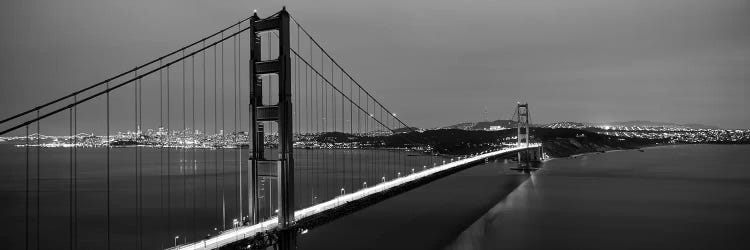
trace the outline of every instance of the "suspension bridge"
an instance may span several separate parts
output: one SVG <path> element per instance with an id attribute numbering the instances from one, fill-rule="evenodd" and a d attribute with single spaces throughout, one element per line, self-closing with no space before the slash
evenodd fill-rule
<path id="1" fill-rule="evenodd" d="M 322 216 L 334 216 L 340 210 L 405 186 L 419 185 L 444 175 L 498 157 L 517 154 L 519 171 L 534 170 L 530 162 L 541 158 L 541 144 L 530 142 L 528 104 L 517 105 L 517 144 L 501 145 L 468 155 L 447 157 L 436 153 L 433 143 L 405 123 L 352 77 L 293 16 L 283 9 L 264 19 L 255 14 L 186 46 L 115 76 L 0 121 L 0 135 L 17 146 L 1 148 L 16 159 L 2 164 L 24 176 L 4 185 L 4 189 L 15 190 L 7 199 L 12 218 L 23 218 L 8 224 L 17 225 L 11 248 L 28 249 L 59 248 L 154 249 L 191 249 L 246 248 L 268 232 L 297 232 Z M 282 246 L 294 246 L 292 233 L 273 238 L 272 243 Z"/>

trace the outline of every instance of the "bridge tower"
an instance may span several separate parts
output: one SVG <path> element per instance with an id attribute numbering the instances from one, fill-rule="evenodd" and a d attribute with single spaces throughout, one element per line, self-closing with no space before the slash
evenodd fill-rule
<path id="1" fill-rule="evenodd" d="M 528 103 L 522 103 L 518 102 L 516 110 L 517 134 L 517 145 L 521 147 L 528 147 L 529 145 L 530 134 L 529 125 L 529 107 Z M 529 170 L 533 168 L 531 163 L 538 160 L 541 154 L 540 154 L 539 150 L 533 149 L 526 149 L 518 152 L 518 169 L 523 170 Z"/>
<path id="2" fill-rule="evenodd" d="M 519 146 L 523 145 L 528 147 L 529 141 L 529 114 L 528 103 L 522 103 L 518 102 L 516 111 L 517 117 L 517 142 Z"/>
<path id="3" fill-rule="evenodd" d="M 258 168 L 258 162 L 273 161 L 277 162 L 276 176 L 278 186 L 278 228 L 285 229 L 294 222 L 294 173 L 292 117 L 290 39 L 289 24 L 290 18 L 288 13 L 284 8 L 277 14 L 261 20 L 256 13 L 251 17 L 250 28 L 252 35 L 251 43 L 250 82 L 251 86 L 250 91 L 250 137 L 249 180 L 249 202 L 250 224 L 259 223 L 259 216 L 258 209 L 259 205 Z M 278 144 L 278 159 L 272 160 L 266 159 L 264 155 L 264 145 L 263 122 L 277 122 L 279 137 Z M 278 49 L 278 58 L 261 60 L 261 33 L 273 31 L 278 31 L 279 40 Z M 263 82 L 261 77 L 268 74 L 278 75 L 278 103 L 263 103 Z M 275 87 L 268 81 L 266 88 Z"/>

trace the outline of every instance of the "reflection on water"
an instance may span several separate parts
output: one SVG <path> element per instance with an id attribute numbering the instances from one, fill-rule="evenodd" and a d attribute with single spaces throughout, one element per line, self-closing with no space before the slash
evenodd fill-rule
<path id="1" fill-rule="evenodd" d="M 70 245 L 73 240 L 80 249 L 98 249 L 106 246 L 108 235 L 113 249 L 157 249 L 202 239 L 233 227 L 234 223 L 247 215 L 247 170 L 246 149 L 191 149 L 123 147 L 110 149 L 108 155 L 105 148 L 77 148 L 75 162 L 70 148 L 33 148 L 28 157 L 24 148 L 0 143 L 0 225 L 0 241 L 4 242 L 2 249 L 24 249 L 28 233 L 30 248 L 52 248 Z M 328 200 L 339 195 L 342 188 L 351 193 L 364 187 L 363 183 L 378 183 L 382 178 L 393 179 L 417 166 L 430 167 L 432 162 L 442 158 L 395 150 L 308 149 L 295 151 L 295 205 L 298 209 Z M 262 177 L 260 181 L 259 213 L 263 219 L 275 216 L 277 201 L 277 184 L 275 178 Z M 258 167 L 260 174 L 273 175 L 276 169 L 276 162 Z M 70 178 L 75 173 L 75 187 Z M 275 150 L 266 150 L 271 156 Z"/>
<path id="2" fill-rule="evenodd" d="M 543 169 L 481 217 L 444 248 L 451 249 L 637 249 L 647 248 L 670 249 L 746 249 L 746 234 L 750 229 L 750 198 L 750 168 L 745 157 L 750 151 L 749 145 L 683 145 L 648 148 L 643 153 L 636 150 L 590 154 L 572 158 L 556 159 L 545 163 Z"/>
<path id="3" fill-rule="evenodd" d="M 476 166 L 449 175 L 386 199 L 324 224 L 310 229 L 307 233 L 298 237 L 300 249 L 392 249 L 423 250 L 440 249 L 483 214 L 505 198 L 528 178 L 528 174 L 522 174 L 509 169 L 516 163 L 503 164 L 500 160 Z"/>
<path id="4" fill-rule="evenodd" d="M 493 225 L 490 224 L 501 222 L 505 212 L 512 208 L 523 209 L 528 206 L 528 199 L 532 199 L 535 191 L 536 174 L 531 173 L 528 179 L 503 200 L 493 207 L 484 215 L 478 219 L 465 230 L 451 243 L 444 248 L 447 250 L 472 249 L 486 249 L 489 247 L 483 245 L 483 239 L 487 237 L 492 237 L 487 235 L 487 229 Z"/>

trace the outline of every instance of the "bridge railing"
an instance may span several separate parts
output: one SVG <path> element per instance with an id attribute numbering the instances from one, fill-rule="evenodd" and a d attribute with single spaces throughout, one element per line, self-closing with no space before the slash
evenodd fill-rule
<path id="1" fill-rule="evenodd" d="M 319 214 L 328 212 L 330 210 L 345 206 L 350 202 L 365 198 L 369 196 L 387 191 L 412 182 L 416 182 L 443 172 L 452 170 L 481 162 L 491 158 L 497 157 L 529 148 L 536 148 L 542 145 L 534 142 L 528 145 L 515 145 L 500 149 L 492 149 L 470 155 L 458 156 L 441 160 L 437 166 L 428 168 L 426 166 L 417 172 L 402 176 L 361 189 L 351 193 L 342 194 L 322 203 L 314 204 L 295 211 L 295 218 L 300 219 Z M 276 217 L 269 217 L 257 224 L 238 227 L 222 232 L 218 235 L 198 241 L 176 246 L 168 249 L 182 249 L 187 250 L 210 249 L 215 249 L 226 245 L 235 242 L 255 236 L 259 233 L 274 229 L 277 227 Z"/>

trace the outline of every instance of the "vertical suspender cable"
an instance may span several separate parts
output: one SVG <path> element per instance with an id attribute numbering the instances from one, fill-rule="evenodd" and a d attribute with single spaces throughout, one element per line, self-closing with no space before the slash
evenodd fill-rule
<path id="1" fill-rule="evenodd" d="M 294 60 L 294 93 L 292 96 L 292 120 L 296 114 L 297 120 L 292 122 L 292 135 L 297 135 L 298 141 L 299 141 L 300 130 L 299 107 L 299 58 L 295 57 Z M 296 173 L 295 173 L 294 177 L 295 199 L 297 198 L 300 191 L 302 187 L 302 176 Z M 299 36 L 297 36 L 297 45 L 296 49 L 299 50 Z M 296 206 L 299 206 L 300 202 L 295 202 L 295 207 L 292 209 L 297 210 Z M 297 129 L 293 130 L 296 124 Z M 296 162 L 301 162 L 300 160 Z M 291 137 L 294 138 L 294 136 Z"/>
<path id="2" fill-rule="evenodd" d="M 389 113 L 387 113 L 385 123 L 386 121 L 386 130 L 390 132 L 385 138 L 386 138 L 386 146 L 388 149 L 388 156 L 393 170 L 391 171 L 395 172 L 394 179 L 400 177 L 399 166 L 397 166 L 395 161 L 394 154 L 393 145 L 389 145 L 389 143 L 391 143 L 394 133 L 392 131 L 393 126 L 392 125 L 392 115 Z"/>
<path id="3" fill-rule="evenodd" d="M 38 108 L 36 114 L 37 126 L 36 137 L 37 141 L 36 146 L 36 190 L 37 193 L 36 198 L 36 214 L 37 212 L 36 219 L 36 248 L 39 249 L 40 239 L 40 227 L 41 221 L 40 198 L 41 194 L 40 185 L 40 165 L 41 167 L 40 160 L 40 153 L 41 147 L 40 134 L 40 130 L 41 122 L 39 119 L 40 114 L 40 110 Z"/>
<path id="4" fill-rule="evenodd" d="M 342 127 L 341 131 L 345 136 L 347 132 L 346 130 L 347 128 L 346 124 L 347 122 L 346 112 L 345 111 L 346 107 L 346 103 L 345 99 L 347 98 L 344 87 L 343 78 L 342 76 L 339 80 L 340 80 L 341 94 L 340 92 L 341 100 L 340 104 L 341 110 L 341 123 Z M 347 181 L 347 176 L 351 173 L 348 171 L 347 160 L 347 155 L 346 146 L 344 143 L 341 150 L 341 163 L 343 171 L 342 178 L 342 187 L 345 191 L 350 191 Z M 336 76 L 333 73 L 331 77 L 332 79 Z"/>
<path id="5" fill-rule="evenodd" d="M 73 106 L 73 132 L 74 136 L 73 141 L 74 139 L 73 155 L 74 159 L 73 164 L 73 194 L 74 194 L 73 198 L 74 218 L 73 222 L 74 248 L 78 248 L 78 234 L 77 230 L 78 208 L 77 200 L 78 202 L 77 183 L 77 148 L 78 144 L 77 135 L 77 106 Z M 77 95 L 74 95 L 74 103 L 77 102 Z"/>
<path id="6" fill-rule="evenodd" d="M 341 101 L 339 106 L 341 107 L 341 117 L 340 119 L 342 123 L 342 127 L 341 130 L 342 134 L 346 134 L 346 125 L 345 127 L 346 120 L 344 112 L 345 108 L 345 106 L 344 99 L 345 95 L 343 87 L 343 77 L 340 79 L 341 87 Z M 344 189 L 347 187 L 346 184 L 347 169 L 345 161 L 346 157 L 345 153 L 347 152 L 342 150 L 341 154 L 341 163 L 343 171 L 341 188 Z M 331 69 L 332 67 L 332 72 L 331 77 L 333 81 L 335 76 L 333 72 L 334 66 L 332 62 Z M 342 75 L 343 76 L 343 72 Z"/>
<path id="7" fill-rule="evenodd" d="M 380 146 L 382 147 L 386 146 L 385 145 L 385 134 L 383 133 L 384 125 L 382 124 L 383 118 L 383 111 L 381 106 L 378 106 L 378 115 L 380 123 L 377 125 L 379 129 L 378 133 L 383 145 Z M 381 152 L 381 155 L 384 154 L 386 155 L 385 160 L 385 167 L 383 176 L 388 180 L 390 176 L 391 172 L 389 162 L 387 158 L 387 153 L 389 152 L 385 151 L 387 152 Z M 386 149 L 381 148 L 381 151 Z"/>
<path id="8" fill-rule="evenodd" d="M 352 101 L 350 101 L 349 110 L 349 123 L 350 127 L 349 128 L 349 132 L 350 136 L 354 134 L 353 131 L 353 105 Z M 347 166 L 349 167 L 353 166 L 354 162 L 354 157 L 353 142 L 349 141 L 349 148 L 350 164 Z M 351 192 L 355 191 L 356 186 L 354 182 L 354 171 L 353 167 L 350 171 L 350 188 Z M 353 91 L 352 86 L 350 81 L 350 91 L 349 98 L 353 100 Z M 343 80 L 343 69 L 342 71 L 342 82 Z"/>
<path id="9" fill-rule="evenodd" d="M 330 132 L 329 127 L 329 121 L 328 110 L 329 106 L 328 91 L 327 86 L 323 85 L 322 81 L 320 81 L 322 87 L 325 92 L 324 96 L 325 104 L 324 111 L 325 109 L 324 126 L 324 132 Z M 325 191 L 321 194 L 321 199 L 326 199 L 330 192 L 330 176 L 331 168 L 328 166 L 326 166 L 325 177 Z M 323 157 L 324 162 L 328 163 L 328 154 L 324 152 Z M 321 53 L 321 70 L 322 72 L 324 67 L 323 64 L 323 58 Z M 316 76 L 316 81 L 319 80 L 317 79 L 322 76 Z"/>
<path id="10" fill-rule="evenodd" d="M 300 69 L 299 58 L 295 56 L 295 93 L 293 97 L 293 105 L 295 112 L 297 116 L 296 122 L 292 123 L 296 125 L 297 129 L 295 134 L 298 136 L 298 141 L 302 141 L 302 131 L 301 124 L 302 126 L 301 115 L 301 111 L 300 80 Z M 298 180 L 295 186 L 299 192 L 294 192 L 297 194 L 301 194 L 304 186 L 302 185 L 303 181 L 303 177 L 306 181 L 308 174 L 309 176 L 309 171 L 306 171 L 304 177 L 295 173 L 294 177 L 295 176 Z M 296 35 L 297 41 L 296 49 L 299 51 L 299 34 L 298 30 Z M 307 167 L 309 158 L 308 160 L 307 156 L 304 162 Z M 295 202 L 298 206 L 302 207 L 300 202 Z M 294 198 L 300 197 L 298 195 Z M 310 98 L 307 95 L 306 98 Z"/>
<path id="11" fill-rule="evenodd" d="M 25 156 L 26 154 L 25 161 L 26 165 L 25 174 L 25 222 L 24 226 L 25 230 L 25 238 L 24 245 L 25 249 L 29 250 L 29 191 L 29 129 L 27 124 L 25 127 Z"/>
<path id="12" fill-rule="evenodd" d="M 313 116 L 313 100 L 317 100 L 317 96 L 312 96 L 312 90 L 310 89 L 309 74 L 309 66 L 305 65 L 305 71 L 304 75 L 306 98 L 307 96 L 305 109 L 306 113 L 306 131 L 311 140 L 314 140 L 315 136 L 312 132 L 312 127 L 313 119 L 316 119 L 317 116 Z M 313 169 L 313 162 L 315 162 L 311 157 L 307 149 L 307 160 L 306 158 L 308 171 L 307 179 L 308 187 L 310 191 L 310 204 L 312 205 L 313 203 L 315 187 L 311 180 L 312 180 L 311 176 L 314 174 Z M 317 105 L 317 101 L 315 104 Z"/>
<path id="13" fill-rule="evenodd" d="M 236 40 L 236 36 L 233 36 L 232 39 L 233 46 L 232 51 L 232 62 L 233 84 L 233 88 L 234 88 L 232 100 L 233 102 L 233 115 L 234 119 L 233 124 L 233 132 L 232 136 L 233 142 L 233 149 L 237 144 L 237 116 L 237 86 L 236 57 L 237 45 Z M 234 197 L 235 203 L 235 208 L 237 208 L 240 204 L 237 202 L 239 197 L 237 192 Z M 236 147 L 233 151 L 233 159 L 239 160 Z M 235 162 L 235 172 L 239 169 L 238 165 L 239 161 Z M 235 192 L 239 191 L 239 187 L 235 187 Z M 235 179 L 236 183 L 235 184 L 239 184 L 239 179 Z M 240 174 L 236 177 L 239 178 Z"/>
<path id="14" fill-rule="evenodd" d="M 369 105 L 369 97 L 365 96 L 365 108 L 366 112 L 363 116 L 364 124 L 364 128 L 366 139 L 368 143 L 368 149 L 371 152 L 367 154 L 368 158 L 365 167 L 366 167 L 366 171 L 368 175 L 367 180 L 371 182 L 372 185 L 376 185 L 377 181 L 373 172 L 372 164 L 372 160 L 374 156 L 374 152 L 372 152 L 373 144 L 372 146 L 373 140 L 372 134 L 370 128 L 371 113 Z"/>
<path id="15" fill-rule="evenodd" d="M 78 218 L 77 201 L 78 196 L 77 189 L 77 148 L 78 144 L 77 135 L 77 105 L 72 107 L 73 115 L 73 133 L 73 165 L 72 182 L 73 192 L 72 190 L 73 197 L 72 201 L 73 211 L 72 229 L 73 241 L 73 248 L 76 249 L 78 244 L 77 223 Z M 74 103 L 78 102 L 77 101 L 77 95 L 73 95 Z"/>
<path id="16" fill-rule="evenodd" d="M 206 58 L 205 39 L 202 45 L 202 106 L 203 110 L 202 114 L 203 124 L 201 135 L 201 141 L 203 157 L 203 204 L 202 211 L 206 212 L 207 206 L 207 157 L 205 146 L 206 140 L 205 142 L 207 130 L 206 125 Z"/>
<path id="17" fill-rule="evenodd" d="M 107 143 L 105 144 L 106 148 L 107 157 L 106 158 L 107 192 L 107 238 L 107 249 L 111 249 L 111 235 L 110 228 L 111 230 L 110 213 L 111 193 L 110 180 L 110 116 L 109 112 L 110 112 L 109 108 L 110 104 L 109 86 L 109 82 L 107 82 L 106 87 L 107 91 L 106 92 L 106 115 Z"/>
<path id="18" fill-rule="evenodd" d="M 240 81 L 241 81 L 239 68 L 240 64 L 239 60 L 241 59 L 241 33 L 239 33 L 241 23 L 238 23 L 238 32 L 236 36 L 235 45 L 237 49 L 235 60 L 235 71 L 236 78 L 235 83 L 236 87 L 235 92 L 236 101 L 235 112 L 235 146 L 237 149 L 238 179 L 239 185 L 238 183 L 237 191 L 239 214 L 238 218 L 242 224 L 244 223 L 242 205 L 242 168 L 241 153 L 242 149 L 237 142 L 238 131 L 238 127 L 241 123 L 241 115 L 239 116 L 240 120 L 237 119 L 237 114 L 238 116 L 240 111 L 241 97 L 241 92 Z"/>
<path id="19" fill-rule="evenodd" d="M 136 189 L 135 196 L 135 203 L 136 205 L 134 209 L 135 210 L 136 230 L 136 242 L 135 240 L 136 249 L 138 249 L 140 245 L 140 231 L 139 196 L 138 175 L 139 177 L 138 168 L 138 151 L 139 147 L 138 138 L 138 129 L 139 131 L 138 122 L 138 83 L 140 80 L 139 78 L 134 85 L 134 139 L 135 144 L 134 155 L 135 185 Z M 138 74 L 138 70 L 137 67 L 133 72 L 137 80 Z"/>
<path id="20" fill-rule="evenodd" d="M 237 99 L 239 93 L 238 89 L 237 62 L 237 57 L 238 45 L 237 36 L 233 36 L 233 64 L 234 86 L 234 90 L 233 97 L 234 101 L 233 105 L 234 111 L 234 132 L 233 136 L 235 151 L 235 158 L 237 161 L 237 184 L 235 200 L 239 213 L 239 220 L 242 221 L 241 194 L 240 192 L 241 188 L 241 164 L 239 152 L 240 148 L 237 143 L 237 138 L 238 132 L 237 128 L 238 122 L 237 118 L 238 106 L 238 97 Z M 240 28 L 238 22 L 238 30 Z"/>
<path id="21" fill-rule="evenodd" d="M 191 118 L 192 119 L 191 123 L 192 125 L 190 134 L 192 135 L 191 139 L 194 142 L 191 144 L 192 150 L 192 160 L 193 158 L 192 167 L 191 185 L 192 189 L 192 226 L 191 224 L 192 232 L 192 238 L 196 240 L 196 204 L 195 187 L 196 183 L 195 178 L 195 174 L 197 166 L 196 153 L 196 144 L 195 146 L 197 136 L 196 132 L 195 119 L 195 57 L 193 54 L 191 57 L 191 96 L 192 94 L 191 101 L 192 105 L 191 110 L 192 111 Z"/>
<path id="22" fill-rule="evenodd" d="M 138 165 L 139 169 L 138 174 L 138 185 L 137 183 L 138 191 L 137 193 L 138 197 L 138 207 L 139 221 L 137 233 L 138 233 L 139 242 L 138 249 L 142 249 L 143 247 L 143 207 L 143 199 L 142 195 L 143 191 L 142 183 L 143 167 L 142 160 L 143 156 L 142 147 L 138 147 Z M 142 82 L 140 78 L 137 83 L 138 93 L 138 124 L 137 139 L 140 140 L 142 135 L 142 120 L 143 122 L 142 113 Z"/>
<path id="23" fill-rule="evenodd" d="M 322 105 L 323 98 L 322 97 L 321 88 L 317 85 L 317 81 L 313 74 L 313 67 L 312 65 L 308 67 L 309 69 L 309 82 L 311 86 L 311 91 L 315 91 L 315 109 L 314 123 L 315 129 L 315 138 L 318 138 L 320 135 L 320 124 L 323 120 L 322 121 L 323 116 Z M 320 195 L 322 188 L 320 188 L 320 183 L 321 171 L 316 171 L 315 173 L 314 188 L 315 192 L 311 193 L 312 204 L 314 204 L 318 201 L 316 197 Z M 322 150 L 316 150 L 314 156 L 314 162 L 319 162 L 320 155 Z M 313 56 L 312 45 L 309 41 L 310 62 L 314 62 Z M 325 165 L 321 164 L 318 167 L 318 169 L 324 169 Z M 312 106 L 310 110 L 313 110 Z"/>
<path id="24" fill-rule="evenodd" d="M 353 133 L 354 123 L 354 109 L 353 111 L 354 106 L 350 100 L 349 105 L 349 133 L 350 137 Z M 354 182 L 354 167 L 349 172 L 349 188 L 353 193 L 356 186 Z M 354 151 L 352 148 L 353 142 L 349 142 L 349 167 L 354 166 Z M 349 85 L 349 98 L 352 99 L 354 98 L 354 91 L 352 88 L 352 83 L 350 80 Z M 344 71 L 345 70 L 341 69 L 341 81 L 344 81 Z"/>
<path id="25" fill-rule="evenodd" d="M 69 149 L 69 190 L 69 221 L 69 243 L 70 249 L 74 249 L 73 242 L 73 187 L 72 189 L 73 183 L 73 149 L 71 146 Z M 72 129 L 73 131 L 73 112 L 72 108 L 69 108 L 69 143 L 72 139 L 73 135 Z"/>
<path id="26" fill-rule="evenodd" d="M 180 173 L 183 184 L 182 190 L 183 192 L 182 200 L 183 202 L 181 209 L 179 210 L 182 214 L 187 208 L 186 178 L 187 166 L 188 168 L 187 154 L 185 142 L 185 136 L 187 136 L 186 117 L 186 63 L 184 58 L 185 52 L 183 48 L 182 53 L 183 60 L 181 58 L 182 64 L 182 81 L 181 79 L 182 87 L 182 110 L 183 130 L 178 134 L 181 134 L 180 138 L 177 139 L 180 141 L 180 165 L 181 169 Z M 183 218 L 183 230 L 186 225 L 186 216 L 182 216 Z M 185 234 L 183 237 L 187 237 Z"/>
<path id="27" fill-rule="evenodd" d="M 300 67 L 299 58 L 296 58 L 296 62 L 297 84 L 297 102 L 295 105 L 297 108 L 298 122 L 297 120 L 298 128 L 298 132 L 301 140 L 302 130 L 302 123 L 301 119 L 302 107 L 301 105 L 303 96 L 301 94 L 302 82 L 301 77 L 302 73 Z M 307 186 L 301 186 L 310 189 L 309 177 L 311 173 L 310 165 L 309 152 L 306 151 L 305 165 L 307 169 L 306 170 L 305 180 L 307 180 Z M 299 31 L 297 28 L 297 50 L 300 51 L 300 42 Z M 311 97 L 306 95 L 304 96 L 306 102 Z M 309 135 L 309 126 L 305 126 L 308 133 Z M 309 120 L 309 115 L 308 113 L 305 120 Z M 302 188 L 299 193 L 302 194 L 304 190 Z M 300 202 L 300 208 L 303 202 Z M 300 175 L 300 180 L 302 177 Z M 307 122 L 304 123 L 307 124 Z M 302 180 L 299 181 L 302 182 Z"/>
<path id="28" fill-rule="evenodd" d="M 362 159 L 363 155 L 361 149 L 361 143 L 360 145 L 359 150 L 357 150 L 358 158 L 358 170 L 357 174 L 358 178 L 358 181 L 357 186 L 361 183 L 363 183 L 362 178 Z M 361 135 L 362 137 L 361 128 L 361 117 L 362 119 L 361 109 L 358 109 L 357 116 L 358 120 L 357 121 L 357 133 L 358 143 L 362 142 Z M 361 89 L 358 88 L 358 97 L 357 99 L 358 105 L 362 106 L 361 105 Z M 363 186 L 364 188 L 364 183 Z"/>
<path id="29" fill-rule="evenodd" d="M 395 165 L 394 157 L 394 150 L 392 149 L 391 140 L 393 133 L 391 127 L 391 122 L 392 118 L 390 113 L 386 112 L 384 129 L 386 134 L 384 137 L 385 141 L 385 146 L 387 150 L 387 155 L 392 174 L 394 179 L 398 178 L 400 174 L 398 171 L 398 166 Z"/>
<path id="30" fill-rule="evenodd" d="M 310 77 L 311 84 L 315 85 L 316 97 L 318 100 L 316 110 L 317 114 L 316 123 L 316 135 L 320 137 L 325 130 L 324 124 L 326 115 L 325 108 L 325 100 L 324 89 L 318 85 L 317 75 L 313 75 L 312 67 Z M 325 164 L 322 164 L 318 167 L 324 171 L 318 171 L 316 174 L 316 189 L 317 191 L 314 196 L 315 200 L 314 201 L 316 204 L 319 200 L 315 197 L 319 197 L 322 199 L 325 190 L 323 184 L 322 176 L 328 168 Z M 315 161 L 320 162 L 319 160 L 325 156 L 324 152 L 321 150 L 316 151 L 316 157 Z M 311 61 L 313 60 L 311 57 Z M 311 54 L 312 57 L 312 51 Z"/>
<path id="31" fill-rule="evenodd" d="M 217 46 L 215 44 L 213 48 L 214 60 L 214 100 L 214 147 L 218 147 L 219 142 L 215 141 L 216 139 L 220 139 L 218 136 L 218 70 L 217 66 L 218 62 Z M 215 169 L 214 178 L 215 190 L 216 194 L 214 200 L 215 219 L 218 220 L 220 219 L 219 208 L 219 189 L 218 182 L 219 184 L 218 176 L 219 178 L 218 171 L 219 166 L 218 161 L 218 149 L 214 149 L 214 171 Z M 217 229 L 220 223 L 219 223 L 213 228 Z"/>
<path id="32" fill-rule="evenodd" d="M 159 150 L 160 154 L 160 163 L 159 168 L 160 172 L 159 179 L 159 185 L 160 189 L 159 196 L 160 218 L 164 218 L 163 185 L 163 179 L 164 175 L 163 170 L 163 152 L 164 150 L 163 135 L 159 134 L 160 148 Z M 160 122 L 159 133 L 163 130 L 164 125 L 163 120 L 163 71 L 161 68 L 163 62 L 159 59 L 159 67 L 160 65 L 159 74 L 159 81 L 160 95 L 159 99 L 160 107 Z M 161 248 L 165 247 L 162 240 L 168 237 L 162 237 L 161 244 Z"/>
<path id="33" fill-rule="evenodd" d="M 171 104 L 170 83 L 170 66 L 167 66 L 166 73 L 166 87 L 167 91 L 166 98 L 167 96 L 166 106 L 167 114 L 166 118 L 167 128 L 167 162 L 166 166 L 167 172 L 167 222 L 167 233 L 171 238 L 171 173 L 171 145 L 172 147 L 171 136 L 172 133 L 171 128 L 171 121 L 170 108 Z"/>
<path id="34" fill-rule="evenodd" d="M 324 108 L 325 112 L 324 121 L 324 132 L 328 132 L 328 123 L 329 119 L 328 114 L 328 100 L 328 91 L 327 86 L 323 85 L 321 81 L 321 86 L 323 87 L 324 93 Z M 330 193 L 330 185 L 329 187 L 330 171 L 331 171 L 330 167 L 326 165 L 325 172 L 325 189 L 321 196 L 321 199 L 326 199 L 328 194 Z M 323 161 L 328 165 L 327 162 L 327 155 L 325 152 L 323 155 Z M 322 57 L 321 59 L 321 69 L 322 67 Z M 318 78 L 318 76 L 317 75 L 316 78 L 316 82 Z"/>
<path id="35" fill-rule="evenodd" d="M 338 122 L 337 118 L 342 119 L 337 116 L 339 107 L 336 102 L 338 95 L 337 96 L 333 89 L 335 87 L 332 82 L 331 84 L 332 91 L 332 95 L 331 95 L 333 103 L 332 104 L 332 109 L 333 117 L 332 122 L 333 128 L 331 132 L 336 132 Z M 331 172 L 332 183 L 334 186 L 333 192 L 337 192 L 336 185 L 339 184 L 336 175 L 338 171 L 337 167 L 337 163 L 339 163 L 338 155 L 338 151 L 334 144 L 333 157 L 333 168 Z M 330 77 L 333 82 L 334 80 L 334 70 L 333 63 L 331 63 L 331 73 Z M 334 197 L 338 195 L 333 195 Z"/>
<path id="36" fill-rule="evenodd" d="M 224 81 L 224 42 L 222 41 L 220 45 L 221 45 L 221 60 L 220 64 L 221 72 L 221 118 L 221 122 L 222 126 L 221 135 L 222 144 L 221 151 L 221 155 L 222 163 L 221 161 L 222 169 L 222 175 L 221 179 L 222 185 L 222 222 L 223 230 L 226 230 L 226 206 L 225 193 L 226 189 L 225 180 L 225 146 L 226 141 L 225 130 L 225 118 Z M 223 31 L 222 33 L 222 40 L 223 40 Z"/>

